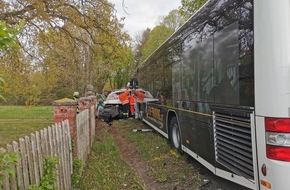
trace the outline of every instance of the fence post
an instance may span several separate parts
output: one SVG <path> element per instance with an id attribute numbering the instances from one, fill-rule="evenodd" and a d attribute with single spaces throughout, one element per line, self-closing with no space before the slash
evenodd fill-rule
<path id="1" fill-rule="evenodd" d="M 96 124 L 95 122 L 97 111 L 96 107 L 97 105 L 97 96 L 89 96 L 90 99 L 91 97 L 92 102 L 91 100 L 90 115 L 90 148 L 91 148 L 93 143 L 96 131 L 94 130 L 96 129 L 95 124 Z"/>
<path id="2" fill-rule="evenodd" d="M 89 113 L 90 120 L 89 121 L 89 144 L 91 145 L 93 141 L 93 137 L 95 133 L 95 122 L 94 122 L 96 115 L 96 109 L 97 97 L 95 96 L 86 96 L 88 97 L 83 97 L 78 100 L 79 104 L 79 108 L 81 112 L 82 111 L 88 109 Z M 93 106 L 93 110 L 92 108 Z"/>
<path id="3" fill-rule="evenodd" d="M 9 184 L 9 177 L 7 171 L 2 171 L 2 172 L 0 171 L 4 176 L 4 177 L 3 181 L 0 181 L 0 190 L 2 186 L 4 190 L 8 190 L 10 189 Z M 7 149 L 2 148 L 0 148 L 0 154 L 1 154 L 7 151 L 5 150 Z"/>
<path id="4" fill-rule="evenodd" d="M 71 140 L 73 141 L 73 155 L 76 156 L 77 154 L 77 142 L 76 121 L 77 111 L 78 101 L 66 98 L 62 99 L 54 101 L 53 105 L 54 107 L 54 122 L 57 123 L 61 122 L 67 119 L 69 123 Z"/>

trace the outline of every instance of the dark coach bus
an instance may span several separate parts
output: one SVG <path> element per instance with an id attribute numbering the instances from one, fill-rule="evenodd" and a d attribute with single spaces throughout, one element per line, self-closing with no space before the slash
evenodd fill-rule
<path id="1" fill-rule="evenodd" d="M 170 140 L 173 146 L 180 151 L 184 151 L 197 160 L 216 175 L 252 189 L 271 189 L 280 190 L 290 187 L 290 181 L 285 177 L 290 175 L 290 87 L 290 0 L 210 0 L 198 11 L 176 32 L 168 39 L 148 58 L 137 69 L 136 75 L 141 87 L 151 92 L 160 101 L 145 103 L 143 107 L 143 121 Z"/>

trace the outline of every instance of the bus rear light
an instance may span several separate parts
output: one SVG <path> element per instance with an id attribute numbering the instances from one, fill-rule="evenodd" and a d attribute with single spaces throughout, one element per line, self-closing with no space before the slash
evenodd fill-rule
<path id="1" fill-rule="evenodd" d="M 272 145 L 279 146 L 283 146 L 290 147 L 290 134 L 288 133 L 278 133 L 270 132 L 266 132 L 266 136 L 267 144 Z"/>
<path id="2" fill-rule="evenodd" d="M 267 158 L 276 160 L 287 161 L 289 162 L 290 160 L 290 147 L 285 147 L 269 145 L 267 144 L 266 146 L 266 150 Z"/>
<path id="3" fill-rule="evenodd" d="M 277 160 L 286 161 L 290 162 L 290 118 L 265 118 L 266 142 L 266 154 L 267 158 Z"/>
<path id="4" fill-rule="evenodd" d="M 265 118 L 265 121 L 266 131 L 288 133 L 290 133 L 290 118 Z"/>

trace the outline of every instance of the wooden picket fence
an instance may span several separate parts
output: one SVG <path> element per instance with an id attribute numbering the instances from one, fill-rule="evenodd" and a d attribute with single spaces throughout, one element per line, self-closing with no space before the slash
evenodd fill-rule
<path id="1" fill-rule="evenodd" d="M 14 176 L 8 176 L 8 174 L 4 172 L 5 177 L 4 181 L 0 181 L 0 189 L 9 190 L 26 190 L 30 185 L 39 184 L 44 171 L 43 165 L 45 157 L 53 157 L 58 158 L 57 171 L 57 185 L 59 190 L 71 190 L 71 175 L 73 171 L 72 164 L 73 157 L 72 156 L 72 146 L 70 132 L 70 128 L 68 120 L 66 120 L 52 126 L 36 132 L 29 137 L 20 138 L 18 142 L 15 141 L 11 144 L 7 144 L 6 149 L 0 147 L 0 152 L 15 152 L 18 156 L 18 164 L 14 168 L 16 175 Z M 92 139 L 94 138 L 95 130 L 95 120 L 94 107 L 93 105 L 90 111 L 88 109 L 83 111 L 77 115 L 77 142 L 78 144 L 77 157 L 85 161 L 92 145 Z"/>
<path id="2" fill-rule="evenodd" d="M 78 114 L 76 119 L 77 133 L 77 157 L 85 162 L 86 162 L 87 158 L 87 156 L 90 152 L 92 145 L 93 140 L 95 135 L 95 114 L 94 110 L 95 108 L 93 105 L 90 109 L 90 111 L 87 109 Z M 83 127 L 86 126 L 88 127 Z"/>
<path id="3" fill-rule="evenodd" d="M 96 106 L 92 106 L 90 109 L 90 149 L 88 150 L 91 150 L 94 138 L 95 138 L 95 134 L 97 133 L 95 133 L 96 127 L 95 129 L 96 125 Z"/>
<path id="4" fill-rule="evenodd" d="M 87 127 L 85 128 L 80 126 L 87 126 L 89 125 L 89 121 L 88 116 L 89 118 L 88 111 L 89 110 L 85 110 L 78 114 L 76 123 L 77 129 L 76 127 L 77 133 L 77 139 L 78 139 L 76 143 L 77 143 L 77 157 L 82 160 L 85 160 L 85 155 L 87 155 L 88 150 L 89 132 L 89 128 Z"/>

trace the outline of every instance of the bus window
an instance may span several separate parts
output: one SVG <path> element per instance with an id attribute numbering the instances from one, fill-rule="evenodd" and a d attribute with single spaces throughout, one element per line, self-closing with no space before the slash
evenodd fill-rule
<path id="1" fill-rule="evenodd" d="M 182 61 L 183 65 L 182 66 L 183 70 L 182 77 L 182 90 L 188 94 L 183 94 L 183 99 L 193 101 L 206 101 L 206 96 L 208 98 L 209 92 L 213 85 L 212 73 L 213 67 L 213 38 L 211 37 L 205 40 L 187 51 L 183 54 Z M 189 99 L 186 98 L 189 97 Z"/>
<path id="2" fill-rule="evenodd" d="M 211 90 L 209 97 L 209 99 L 218 104 L 230 104 L 234 105 L 239 103 L 239 75 L 238 71 L 239 63 L 239 52 L 238 29 L 238 24 L 237 22 L 233 24 L 214 34 L 214 40 L 214 82 L 214 86 Z"/>
<path id="3" fill-rule="evenodd" d="M 240 96 L 240 105 L 254 107 L 254 53 L 253 55 L 254 49 L 254 40 L 253 23 L 251 20 L 251 16 L 253 9 L 253 4 L 249 2 L 245 2 L 243 6 L 240 7 L 241 12 L 240 17 L 239 37 L 240 45 L 239 52 L 240 50 L 240 58 L 239 56 L 240 62 L 239 70 Z"/>
<path id="4" fill-rule="evenodd" d="M 180 69 L 180 62 L 175 62 L 172 66 L 172 85 L 173 101 L 173 105 L 176 106 L 177 106 L 176 101 L 180 100 L 181 98 L 181 85 L 180 80 L 179 80 L 181 76 Z"/>

